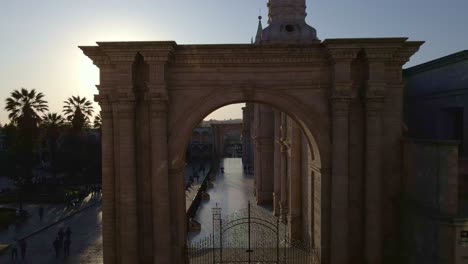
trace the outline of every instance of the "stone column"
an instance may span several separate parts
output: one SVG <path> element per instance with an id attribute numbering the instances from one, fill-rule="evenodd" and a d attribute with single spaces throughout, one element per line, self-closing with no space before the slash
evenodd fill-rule
<path id="1" fill-rule="evenodd" d="M 171 200 L 171 207 L 169 211 L 171 215 L 171 221 L 170 225 L 172 230 L 172 261 L 168 263 L 187 263 L 185 258 L 187 257 L 186 252 L 186 245 L 187 223 L 185 201 L 185 164 L 172 164 L 169 170 L 169 184 L 171 192 L 169 195 Z"/>
<path id="2" fill-rule="evenodd" d="M 280 213 L 281 189 L 281 139 L 280 135 L 281 117 L 281 112 L 275 110 L 274 113 L 274 158 L 274 184 L 273 203 L 274 215 L 279 217 Z"/>
<path id="3" fill-rule="evenodd" d="M 139 262 L 139 246 L 138 233 L 139 231 L 137 210 L 138 206 L 137 201 L 137 187 L 135 157 L 135 101 L 131 98 L 119 98 L 121 99 L 113 105 L 117 108 L 118 117 L 119 121 L 118 126 L 119 131 L 118 140 L 119 144 L 118 161 L 117 166 L 119 170 L 120 188 L 119 196 L 120 208 L 119 212 L 120 230 L 120 242 L 121 264 Z"/>
<path id="4" fill-rule="evenodd" d="M 365 219 L 365 255 L 366 263 L 372 264 L 375 263 L 382 263 L 382 220 L 381 216 L 382 204 L 382 151 L 381 147 L 382 137 L 382 121 L 381 114 L 383 106 L 383 97 L 373 96 L 368 95 L 366 99 L 366 142 L 365 193 L 366 194 L 365 203 L 366 212 Z"/>
<path id="5" fill-rule="evenodd" d="M 281 113 L 281 124 L 280 131 L 281 137 L 280 142 L 281 140 L 280 153 L 281 151 L 280 160 L 280 184 L 281 186 L 280 215 L 282 222 L 287 223 L 288 205 L 288 166 L 287 157 L 289 149 L 289 146 L 286 141 L 287 132 L 287 128 L 286 115 L 283 113 Z"/>
<path id="6" fill-rule="evenodd" d="M 272 138 L 256 138 L 256 152 L 258 159 L 256 168 L 256 172 L 259 173 L 257 185 L 257 204 L 264 204 L 272 201 L 273 197 L 273 166 L 273 156 L 274 152 Z"/>
<path id="7" fill-rule="evenodd" d="M 323 164 L 328 167 L 320 169 L 321 178 L 320 183 L 320 204 L 321 208 L 320 221 L 320 234 L 321 246 L 320 250 L 321 254 L 321 263 L 325 264 L 329 264 L 331 256 L 330 257 L 331 234 L 330 236 L 331 226 L 331 212 L 330 214 L 331 208 L 331 169 L 329 168 L 330 164 Z"/>
<path id="8" fill-rule="evenodd" d="M 103 255 L 105 263 L 116 263 L 116 245 L 117 241 L 116 236 L 116 227 L 115 194 L 114 157 L 114 126 L 111 103 L 107 100 L 109 98 L 101 96 L 96 96 L 96 101 L 98 101 L 101 108 L 102 125 L 101 130 L 102 156 L 102 189 L 104 200 L 103 198 L 102 203 L 103 243 Z"/>
<path id="9" fill-rule="evenodd" d="M 273 125 L 274 121 L 273 111 L 270 106 L 262 105 L 258 105 L 258 118 L 257 122 L 258 126 L 255 140 L 256 142 L 256 149 L 255 158 L 256 162 L 255 167 L 256 178 L 257 180 L 256 184 L 257 204 L 264 204 L 272 201 L 273 197 L 274 180 L 273 171 L 274 149 L 273 145 L 274 127 Z"/>
<path id="10" fill-rule="evenodd" d="M 299 241 L 302 237 L 302 196 L 301 198 L 302 190 L 302 184 L 301 180 L 302 170 L 301 166 L 302 162 L 301 147 L 301 131 L 299 127 L 295 122 L 291 120 L 291 134 L 290 136 L 291 144 L 289 152 L 289 158 L 290 162 L 289 171 L 289 192 L 288 190 L 289 198 L 288 223 L 289 233 L 291 238 Z"/>
<path id="11" fill-rule="evenodd" d="M 144 59 L 148 64 L 148 73 L 147 92 L 144 99 L 147 103 L 147 107 L 149 121 L 147 125 L 149 136 L 149 142 L 148 142 L 150 161 L 149 167 L 150 171 L 151 179 L 150 185 L 151 189 L 152 215 L 153 263 L 180 263 L 174 261 L 173 255 L 175 255 L 173 234 L 178 232 L 177 226 L 173 226 L 175 216 L 170 213 L 174 211 L 173 198 L 170 194 L 175 192 L 170 184 L 169 179 L 168 141 L 168 107 L 167 105 L 169 101 L 166 82 L 167 70 L 167 65 L 171 58 L 172 54 L 171 48 L 167 46 L 167 50 L 154 52 L 142 52 Z M 182 197 L 185 192 L 178 192 Z M 180 219 L 186 219 L 182 215 Z"/>
<path id="12" fill-rule="evenodd" d="M 167 141 L 167 110 L 166 101 L 157 99 L 154 99 L 150 101 L 150 127 L 151 167 L 152 181 L 153 227 L 153 263 L 171 263 L 171 247 L 172 243 L 171 230 L 171 213 L 172 208 L 170 203 L 169 186 L 168 156 Z"/>
<path id="13" fill-rule="evenodd" d="M 382 167 L 383 163 L 382 142 L 382 127 L 383 123 L 382 118 L 382 113 L 384 105 L 386 82 L 385 75 L 386 67 L 387 53 L 382 50 L 371 50 L 366 50 L 369 70 L 365 98 L 366 138 L 365 148 L 366 152 L 365 177 L 365 206 L 366 210 L 365 221 L 365 262 L 371 264 L 378 263 L 382 263 L 383 245 L 383 229 L 382 208 L 383 190 Z"/>
<path id="14" fill-rule="evenodd" d="M 349 174 L 348 168 L 349 154 L 348 150 L 349 142 L 349 107 L 350 99 L 345 97 L 331 97 L 332 119 L 332 164 L 331 187 L 331 264 L 348 263 L 348 224 L 349 219 L 348 212 L 348 196 Z"/>
<path id="15" fill-rule="evenodd" d="M 330 188 L 330 264 L 340 264 L 349 262 L 349 243 L 353 242 L 349 235 L 349 214 L 348 210 L 349 204 L 349 106 L 351 97 L 357 93 L 352 90 L 352 63 L 360 50 L 333 44 L 327 46 L 333 65 L 333 86 L 330 101 L 332 120 L 332 157 L 331 162 L 332 166 Z"/>

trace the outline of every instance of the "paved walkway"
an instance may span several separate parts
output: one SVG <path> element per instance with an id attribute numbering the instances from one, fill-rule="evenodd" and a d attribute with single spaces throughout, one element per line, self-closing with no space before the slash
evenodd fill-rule
<path id="1" fill-rule="evenodd" d="M 188 165 L 186 168 L 186 182 L 188 182 L 189 177 L 192 175 L 197 175 L 199 176 L 198 180 L 194 178 L 194 181 L 190 187 L 185 193 L 186 199 L 186 212 L 190 207 L 191 203 L 196 196 L 200 187 L 208 173 L 209 173 L 211 166 L 212 165 L 208 162 L 207 161 L 204 165 L 198 163 L 190 166 Z M 200 167 L 205 169 L 200 171 Z"/>
<path id="2" fill-rule="evenodd" d="M 242 160 L 239 158 L 226 158 L 221 161 L 220 167 L 224 167 L 224 173 L 218 172 L 216 178 L 213 182 L 213 188 L 208 189 L 207 193 L 211 196 L 209 201 L 202 201 L 202 202 L 194 219 L 201 224 L 201 232 L 190 232 L 188 236 L 190 241 L 196 241 L 206 237 L 212 233 L 212 209 L 218 205 L 222 210 L 222 215 L 225 216 L 235 212 L 239 210 L 247 208 L 249 200 L 253 206 L 255 206 L 254 187 L 254 179 L 253 175 L 248 175 L 243 172 Z"/>
<path id="3" fill-rule="evenodd" d="M 102 238 L 101 207 L 100 204 L 83 211 L 66 220 L 43 231 L 27 240 L 27 251 L 25 261 L 21 261 L 11 262 L 9 252 L 0 257 L 0 263 L 13 263 L 44 264 L 67 263 L 87 263 L 98 264 L 103 263 L 102 256 Z M 70 257 L 64 258 L 62 253 L 57 259 L 53 247 L 53 242 L 60 228 L 66 229 L 69 225 L 72 231 L 71 240 Z"/>
<path id="4" fill-rule="evenodd" d="M 35 264 L 78 263 L 102 264 L 102 238 L 101 207 L 100 203 L 76 214 L 66 220 L 43 231 L 33 236 L 27 240 L 27 256 L 25 261 L 10 262 L 10 251 L 0 257 L 0 263 Z M 188 237 L 192 240 L 196 240 L 204 237 L 211 233 L 211 222 L 212 218 L 211 209 L 217 204 L 223 209 L 222 214 L 225 215 L 247 207 L 248 201 L 254 201 L 253 192 L 253 176 L 243 174 L 241 159 L 233 158 L 222 160 L 222 165 L 225 169 L 225 174 L 219 172 L 214 182 L 214 187 L 209 189 L 210 201 L 203 201 L 197 213 L 196 218 L 202 225 L 202 231 L 197 233 L 191 233 Z M 66 229 L 69 225 L 72 230 L 72 243 L 70 251 L 70 257 L 64 258 L 63 254 L 57 259 L 52 244 L 60 228 Z M 15 231 L 14 235 L 20 235 L 41 226 L 37 213 L 37 205 L 27 205 L 34 214 L 29 220 L 32 227 L 27 227 L 26 223 L 19 227 L 19 230 Z M 51 222 L 61 217 L 56 214 L 63 216 L 69 215 L 63 206 L 53 207 L 45 207 L 44 222 Z M 11 239 L 12 234 L 7 235 L 3 231 L 0 235 L 0 239 L 4 238 Z M 206 165 L 206 171 L 209 172 Z"/>
<path id="5" fill-rule="evenodd" d="M 32 234 L 56 222 L 100 201 L 100 196 L 95 196 L 89 195 L 78 205 L 72 208 L 68 208 L 64 204 L 49 205 L 43 205 L 44 211 L 42 221 L 39 216 L 39 212 L 40 204 L 23 204 L 23 209 L 27 211 L 31 214 L 23 223 L 10 225 L 8 230 L 0 231 L 0 244 L 11 244 L 15 239 L 19 239 Z M 4 207 L 15 208 L 17 204 L 2 204 L 0 207 Z"/>

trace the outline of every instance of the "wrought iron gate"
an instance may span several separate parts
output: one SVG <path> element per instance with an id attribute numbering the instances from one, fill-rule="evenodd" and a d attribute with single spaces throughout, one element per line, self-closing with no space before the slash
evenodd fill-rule
<path id="1" fill-rule="evenodd" d="M 312 264 L 319 263 L 319 258 L 317 253 L 308 244 L 301 242 L 288 240 L 287 226 L 281 222 L 278 218 L 261 209 L 253 208 L 249 204 L 248 208 L 239 211 L 225 218 L 221 217 L 221 208 L 213 208 L 213 233 L 208 237 L 199 241 L 189 244 L 188 249 L 188 258 L 190 263 L 195 264 L 213 263 L 211 264 L 226 263 L 303 263 Z"/>

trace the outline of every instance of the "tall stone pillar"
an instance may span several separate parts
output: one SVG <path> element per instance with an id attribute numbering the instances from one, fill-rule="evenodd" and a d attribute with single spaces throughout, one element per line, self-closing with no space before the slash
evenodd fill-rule
<path id="1" fill-rule="evenodd" d="M 281 191 L 280 199 L 281 197 L 280 204 L 280 217 L 285 224 L 287 222 L 288 206 L 288 161 L 288 156 L 289 146 L 286 141 L 287 133 L 287 123 L 286 118 L 287 120 L 286 114 L 281 113 L 280 122 L 281 122 L 280 131 L 280 139 L 281 143 L 280 150 L 281 154 L 280 155 L 280 184 L 281 188 L 280 193 Z"/>
<path id="2" fill-rule="evenodd" d="M 348 226 L 349 222 L 348 209 L 348 195 L 349 173 L 348 168 L 349 152 L 348 148 L 349 144 L 348 140 L 349 130 L 349 107 L 350 99 L 343 97 L 331 97 L 332 119 L 332 155 L 331 212 L 331 264 L 348 263 Z"/>
<path id="3" fill-rule="evenodd" d="M 302 196 L 301 198 L 302 190 L 302 184 L 301 179 L 302 171 L 301 138 L 301 131 L 299 127 L 295 121 L 291 120 L 291 133 L 290 137 L 291 143 L 289 153 L 289 161 L 290 159 L 289 168 L 289 192 L 288 190 L 289 198 L 288 223 L 290 238 L 298 240 L 302 239 Z"/>
<path id="4" fill-rule="evenodd" d="M 275 110 L 274 113 L 274 171 L 274 184 L 273 203 L 274 215 L 279 217 L 280 213 L 281 191 L 281 137 L 280 133 L 281 121 L 281 112 Z"/>
<path id="5" fill-rule="evenodd" d="M 153 215 L 153 263 L 171 263 L 171 248 L 172 242 L 171 232 L 172 228 L 169 228 L 172 222 L 170 213 L 172 209 L 170 202 L 168 160 L 167 137 L 167 109 L 166 102 L 162 100 L 154 99 L 150 101 L 150 130 L 151 138 L 150 142 L 151 152 L 152 195 Z"/>
<path id="6" fill-rule="evenodd" d="M 169 212 L 171 215 L 171 221 L 170 225 L 172 230 L 172 261 L 169 263 L 187 263 L 185 258 L 187 257 L 186 250 L 186 244 L 187 224 L 185 202 L 185 195 L 180 195 L 185 193 L 184 183 L 185 175 L 185 164 L 172 164 L 169 170 L 169 184 L 171 191 L 169 195 L 171 200 L 171 207 Z"/>
<path id="7" fill-rule="evenodd" d="M 330 234 L 330 264 L 337 264 L 348 263 L 349 259 L 349 243 L 353 242 L 349 235 L 349 214 L 348 210 L 349 206 L 349 106 L 351 98 L 356 92 L 352 90 L 352 62 L 357 56 L 359 50 L 341 46 L 334 44 L 328 44 L 327 46 L 333 66 L 333 86 L 330 100 L 332 119 L 332 160 L 330 204 L 330 215 L 331 219 Z"/>
<path id="8" fill-rule="evenodd" d="M 383 244 L 382 229 L 382 200 L 383 196 L 382 185 L 382 166 L 383 162 L 382 143 L 382 112 L 384 104 L 385 82 L 385 62 L 377 53 L 377 58 L 372 52 L 368 52 L 369 68 L 369 78 L 365 97 L 366 137 L 366 142 L 365 146 L 366 152 L 365 179 L 365 206 L 366 210 L 365 223 L 365 262 L 371 264 L 378 263 L 382 263 Z"/>
<path id="9" fill-rule="evenodd" d="M 114 169 L 114 124 L 113 120 L 112 107 L 107 96 L 96 96 L 96 101 L 100 103 L 102 123 L 101 132 L 102 154 L 102 190 L 104 199 L 102 201 L 103 243 L 103 257 L 105 263 L 116 263 L 117 255 L 116 257 L 117 250 L 116 245 L 118 242 L 116 235 L 116 221 L 115 196 L 116 192 Z"/>
<path id="10" fill-rule="evenodd" d="M 120 189 L 118 193 L 120 206 L 119 213 L 120 231 L 120 242 L 121 264 L 134 263 L 139 260 L 139 242 L 138 235 L 139 231 L 137 210 L 138 206 L 137 201 L 137 184 L 136 175 L 135 152 L 135 101 L 131 98 L 120 98 L 113 106 L 117 109 L 118 121 L 118 138 L 119 150 L 117 158 L 118 162 L 117 166 L 119 170 L 119 181 Z"/>
<path id="11" fill-rule="evenodd" d="M 149 138 L 147 144 L 150 150 L 149 154 L 150 158 L 149 168 L 151 177 L 150 183 L 151 189 L 152 217 L 153 259 L 153 263 L 179 263 L 174 261 L 174 255 L 176 255 L 176 250 L 173 243 L 175 230 L 179 230 L 177 226 L 174 226 L 173 214 L 174 210 L 173 199 L 171 195 L 174 191 L 171 187 L 170 182 L 168 151 L 168 115 L 168 96 L 165 77 L 166 78 L 167 65 L 171 55 L 170 48 L 166 51 L 162 52 L 143 52 L 144 60 L 149 64 L 149 78 L 146 85 L 148 90 L 144 97 L 147 107 L 149 122 L 144 126 L 148 130 Z M 176 216 L 182 219 L 186 217 Z"/>
<path id="12" fill-rule="evenodd" d="M 255 160 L 256 160 L 255 168 L 256 178 L 256 195 L 258 204 L 264 204 L 272 201 L 273 197 L 274 179 L 273 171 L 274 149 L 273 143 L 274 129 L 274 120 L 273 111 L 270 106 L 262 105 L 258 105 L 258 118 L 255 138 L 256 146 Z"/>

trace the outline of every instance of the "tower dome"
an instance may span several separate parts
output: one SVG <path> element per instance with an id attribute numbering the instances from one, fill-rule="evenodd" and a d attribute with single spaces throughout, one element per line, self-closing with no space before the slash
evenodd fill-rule
<path id="1" fill-rule="evenodd" d="M 306 5 L 305 0 L 269 0 L 267 5 L 269 10 L 268 20 L 269 26 L 263 29 L 262 38 L 262 44 L 298 44 L 317 43 L 319 40 L 315 29 L 307 24 L 305 20 L 307 15 L 306 10 Z"/>

